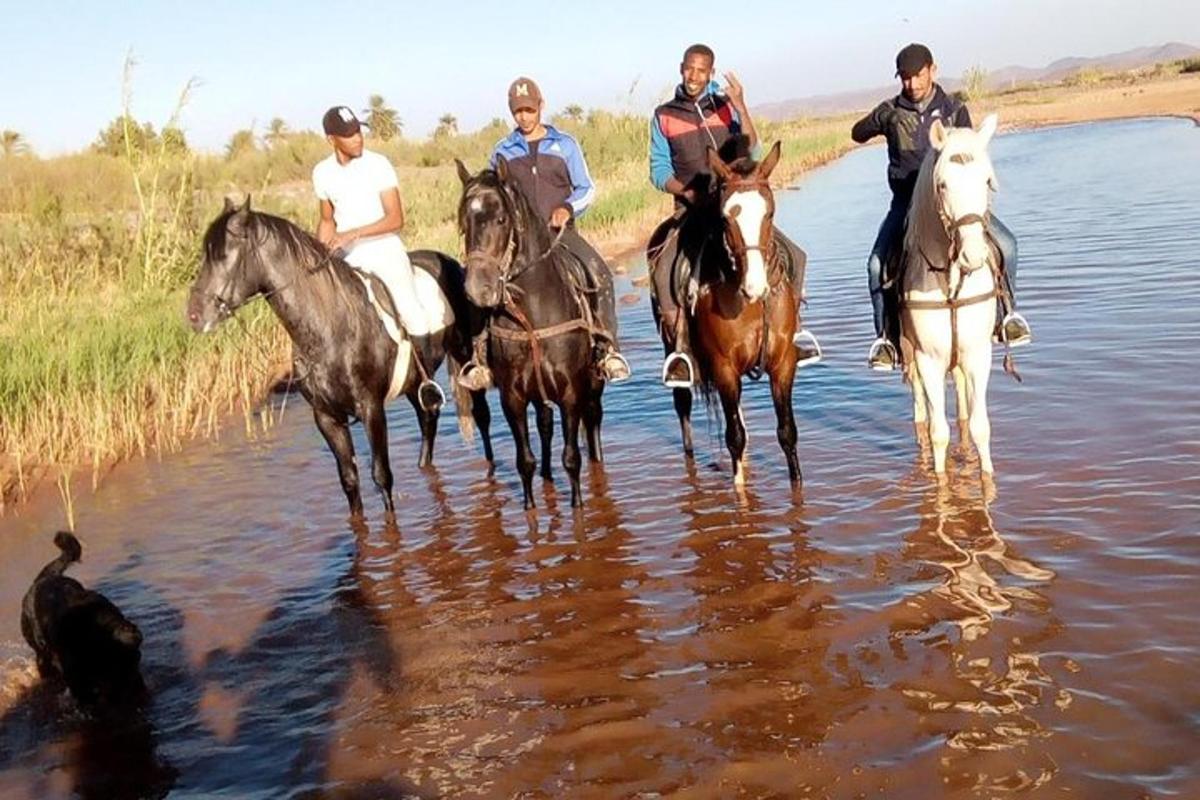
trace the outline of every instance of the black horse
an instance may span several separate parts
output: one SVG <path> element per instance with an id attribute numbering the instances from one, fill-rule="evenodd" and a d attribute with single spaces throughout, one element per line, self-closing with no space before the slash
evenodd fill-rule
<path id="1" fill-rule="evenodd" d="M 581 422 L 586 430 L 589 455 L 592 462 L 602 462 L 601 432 L 603 379 L 595 364 L 590 316 L 579 290 L 572 282 L 573 258 L 557 240 L 524 194 L 509 179 L 506 163 L 500 159 L 495 170 L 484 170 L 473 177 L 461 162 L 456 162 L 463 188 L 458 217 L 465 244 L 466 293 L 471 302 L 489 313 L 488 363 L 501 396 L 502 407 L 514 437 L 517 453 L 516 464 L 522 479 L 525 508 L 533 508 L 532 477 L 537 465 L 529 443 L 527 409 L 531 402 L 537 403 L 537 425 L 542 438 L 542 476 L 548 479 L 553 418 L 551 403 L 560 409 L 564 439 L 562 463 L 570 478 L 572 507 L 581 507 L 579 429 Z"/>
<path id="2" fill-rule="evenodd" d="M 372 475 L 389 513 L 395 512 L 384 403 L 392 387 L 393 370 L 399 351 L 371 301 L 363 279 L 372 281 L 374 299 L 397 319 L 385 286 L 377 280 L 357 271 L 306 232 L 285 219 L 251 210 L 249 198 L 238 208 L 229 201 L 204 235 L 202 265 L 187 302 L 187 318 L 197 332 L 206 332 L 234 314 L 235 310 L 258 295 L 264 296 L 292 340 L 294 382 L 312 407 L 316 424 L 336 457 L 341 483 L 353 515 L 361 515 L 363 508 L 349 423 L 361 419 L 367 433 L 373 457 Z M 466 301 L 462 265 L 446 255 L 431 251 L 414 251 L 409 254 L 412 265 L 432 275 L 453 312 L 455 322 L 428 336 L 409 336 L 414 356 L 400 392 L 408 397 L 416 412 L 423 438 L 418 466 L 430 466 L 442 398 L 440 391 L 429 378 L 448 355 L 461 433 L 469 440 L 477 425 L 489 464 L 494 460 L 489 434 L 490 412 L 483 392 L 469 393 L 457 383 L 458 366 L 469 357 L 472 329 L 482 325 L 479 313 Z"/>

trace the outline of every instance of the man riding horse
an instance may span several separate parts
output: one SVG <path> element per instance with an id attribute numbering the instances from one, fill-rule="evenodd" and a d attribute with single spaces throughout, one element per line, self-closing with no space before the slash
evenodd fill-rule
<path id="1" fill-rule="evenodd" d="M 593 333 L 598 364 L 608 382 L 622 382 L 631 376 L 629 364 L 619 351 L 617 341 L 617 319 L 611 271 L 602 258 L 576 230 L 575 222 L 588 208 L 596 194 L 580 147 L 572 136 L 541 121 L 544 101 L 538 85 L 529 78 L 519 77 L 509 86 L 508 101 L 516 126 L 512 133 L 496 144 L 490 159 L 490 167 L 494 169 L 501 158 L 506 162 L 510 179 L 531 202 L 539 214 L 557 234 L 557 239 L 582 267 L 580 294 L 598 324 Z M 474 357 L 463 369 L 460 378 L 469 389 L 479 389 L 490 385 L 491 377 L 483 356 L 486 330 L 476 340 Z"/>
<path id="2" fill-rule="evenodd" d="M 892 192 L 891 206 L 879 229 L 868 260 L 868 276 L 876 336 L 868 354 L 868 364 L 872 369 L 887 371 L 895 369 L 901 360 L 891 337 L 899 336 L 894 314 L 885 322 L 884 267 L 901 243 L 907 214 L 920 166 L 930 146 L 929 130 L 936 119 L 952 127 L 971 127 L 971 119 L 966 106 L 936 83 L 937 69 L 930 51 L 925 45 L 913 43 L 903 48 L 896 57 L 896 76 L 900 78 L 902 89 L 900 94 L 881 103 L 853 126 L 851 136 L 856 143 L 864 143 L 878 135 L 886 136 L 889 156 L 888 182 Z M 993 216 L 988 227 L 1001 254 L 1000 301 L 1005 314 L 998 326 L 997 338 L 1011 346 L 1026 344 L 1033 338 L 1028 323 L 1016 310 L 1013 293 L 1017 263 L 1017 242 L 1011 231 Z"/>
<path id="3" fill-rule="evenodd" d="M 695 44 L 686 49 L 680 68 L 681 80 L 672 99 L 657 107 L 651 120 L 650 179 L 657 189 L 675 195 L 675 214 L 660 227 L 651 241 L 651 267 L 652 287 L 664 330 L 672 342 L 672 352 L 667 355 L 663 369 L 663 381 L 668 387 L 691 388 L 697 376 L 685 322 L 686 306 L 694 302 L 697 288 L 692 266 L 699 254 L 680 252 L 678 232 L 690 208 L 715 201 L 710 192 L 712 179 L 706 150 L 710 147 L 732 162 L 730 150 L 744 137 L 756 157 L 759 143 L 757 133 L 745 102 L 742 85 L 732 73 L 725 74 L 729 89 L 724 93 L 713 79 L 715 55 L 707 45 Z M 776 228 L 775 239 L 784 245 L 779 251 L 792 263 L 791 273 L 798 297 L 803 296 L 805 254 Z M 814 335 L 801 328 L 794 338 L 799 364 L 819 361 L 820 349 Z M 721 246 L 719 229 L 714 231 L 712 246 Z"/>
<path id="4" fill-rule="evenodd" d="M 399 235 L 405 220 L 395 169 L 384 155 L 365 149 L 360 121 L 347 106 L 333 106 L 323 116 L 323 129 L 333 152 L 312 170 L 313 189 L 319 201 L 318 240 L 332 251 L 341 251 L 348 264 L 377 276 L 388 286 L 398 319 L 411 334 L 419 335 L 427 332 L 426 314 L 419 304 L 413 270 L 406 248 Z"/>
<path id="5" fill-rule="evenodd" d="M 652 237 L 652 262 L 649 270 L 665 336 L 673 343 L 662 368 L 662 383 L 674 387 L 691 387 L 696 382 L 696 369 L 688 338 L 688 326 L 680 316 L 695 299 L 696 279 L 691 267 L 699 253 L 683 253 L 678 247 L 678 230 L 691 206 L 714 202 L 707 152 L 710 147 L 730 162 L 734 155 L 758 155 L 758 135 L 745 102 L 742 86 L 732 72 L 725 74 L 729 89 L 723 92 L 713 79 L 714 53 L 706 44 L 694 44 L 685 51 L 679 69 L 680 82 L 672 99 L 655 109 L 650 125 L 650 180 L 659 190 L 673 194 L 677 204 L 673 214 Z M 773 230 L 783 257 L 791 261 L 791 273 L 798 296 L 804 295 L 804 252 L 777 228 Z M 820 360 L 821 349 L 811 332 L 801 329 L 794 336 L 800 366 Z M 731 154 L 742 138 L 749 141 L 751 154 Z M 714 246 L 720 246 L 720 230 L 714 230 Z"/>

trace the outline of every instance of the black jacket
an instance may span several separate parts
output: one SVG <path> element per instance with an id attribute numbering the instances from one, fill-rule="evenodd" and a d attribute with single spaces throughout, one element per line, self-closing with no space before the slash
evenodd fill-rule
<path id="1" fill-rule="evenodd" d="M 941 119 L 944 125 L 955 127 L 969 127 L 972 123 L 966 106 L 958 99 L 944 92 L 940 85 L 935 84 L 932 97 L 923 112 L 902 94 L 881 103 L 853 126 L 851 136 L 855 142 L 863 143 L 878 135 L 886 136 L 889 158 L 888 181 L 893 194 L 893 204 L 902 204 L 906 207 L 910 200 L 921 164 L 929 147 L 929 131 L 934 119 Z"/>

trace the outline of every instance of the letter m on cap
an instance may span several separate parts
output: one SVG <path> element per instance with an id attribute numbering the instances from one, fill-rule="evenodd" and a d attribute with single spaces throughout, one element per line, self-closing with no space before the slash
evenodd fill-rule
<path id="1" fill-rule="evenodd" d="M 529 88 L 527 83 L 519 83 L 515 88 L 515 96 L 529 96 Z"/>

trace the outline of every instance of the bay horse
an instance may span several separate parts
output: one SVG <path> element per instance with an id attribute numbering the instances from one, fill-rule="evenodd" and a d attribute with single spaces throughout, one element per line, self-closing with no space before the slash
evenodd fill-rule
<path id="1" fill-rule="evenodd" d="M 777 438 L 787 462 L 790 481 L 797 486 L 803 483 L 796 449 L 797 433 L 792 406 L 792 392 L 797 363 L 793 339 L 797 325 L 800 299 L 788 274 L 780 243 L 774 235 L 774 196 L 768 180 L 781 155 L 781 145 L 777 141 L 760 163 L 745 155 L 726 163 L 711 146 L 707 155 L 714 182 L 712 198 L 691 208 L 678 228 L 679 251 L 700 254 L 692 269 L 700 287 L 694 310 L 687 323 L 699 374 L 700 389 L 707 399 L 714 389 L 720 397 L 725 423 L 725 439 L 733 465 L 735 486 L 744 486 L 746 479 L 746 432 L 741 408 L 742 376 L 768 374 L 777 422 Z M 686 455 L 692 457 L 691 389 L 673 389 Z M 661 329 L 665 346 L 670 350 L 670 331 Z"/>
<path id="2" fill-rule="evenodd" d="M 570 479 L 572 507 L 581 507 L 579 428 L 584 425 L 590 461 L 603 461 L 600 433 L 604 379 L 594 364 L 592 325 L 586 303 L 572 283 L 573 257 L 558 242 L 526 196 L 510 179 L 506 162 L 501 158 L 494 169 L 484 169 L 473 177 L 461 161 L 455 160 L 463 187 L 458 212 L 459 227 L 465 242 L 465 286 L 468 299 L 488 315 L 488 361 L 516 447 L 516 466 L 522 480 L 524 508 L 534 508 L 532 479 L 537 463 L 529 444 L 528 407 L 533 402 L 542 443 L 542 476 L 549 480 L 550 440 L 553 427 L 552 404 L 559 408 L 564 440 L 561 462 Z"/>
<path id="3" fill-rule="evenodd" d="M 204 235 L 202 262 L 187 302 L 187 319 L 197 333 L 209 332 L 258 295 L 264 297 L 291 338 L 294 382 L 312 408 L 316 424 L 336 459 L 341 484 L 353 516 L 362 516 L 363 507 L 349 423 L 361 419 L 372 451 L 372 476 L 389 514 L 395 513 L 384 401 L 403 393 L 416 410 L 422 437 L 418 466 L 431 466 L 442 396 L 430 378 L 448 355 L 460 430 L 469 441 L 478 427 L 488 463 L 494 459 L 489 434 L 490 412 L 483 392 L 470 393 L 457 384 L 458 367 L 469 357 L 472 325 L 481 324 L 464 296 L 462 266 L 449 256 L 433 251 L 413 251 L 408 254 L 415 271 L 424 271 L 433 279 L 447 325 L 424 336 L 405 335 L 385 285 L 379 279 L 355 269 L 305 231 L 285 219 L 251 210 L 249 197 L 240 208 L 229 201 Z M 392 338 L 384 321 L 389 315 L 400 336 Z"/>
<path id="4" fill-rule="evenodd" d="M 958 418 L 964 419 L 984 474 L 993 474 L 986 395 L 992 362 L 993 336 L 997 310 L 997 255 L 988 237 L 991 195 L 998 185 L 987 147 L 998 126 L 995 114 L 986 117 L 978 131 L 968 128 L 947 128 L 935 120 L 930 131 L 930 149 L 921 165 L 907 218 L 899 284 L 901 350 L 906 376 L 913 390 L 914 425 L 919 438 L 927 422 L 936 475 L 944 475 L 950 434 L 946 413 L 945 386 L 948 372 L 953 371 L 958 387 Z"/>

